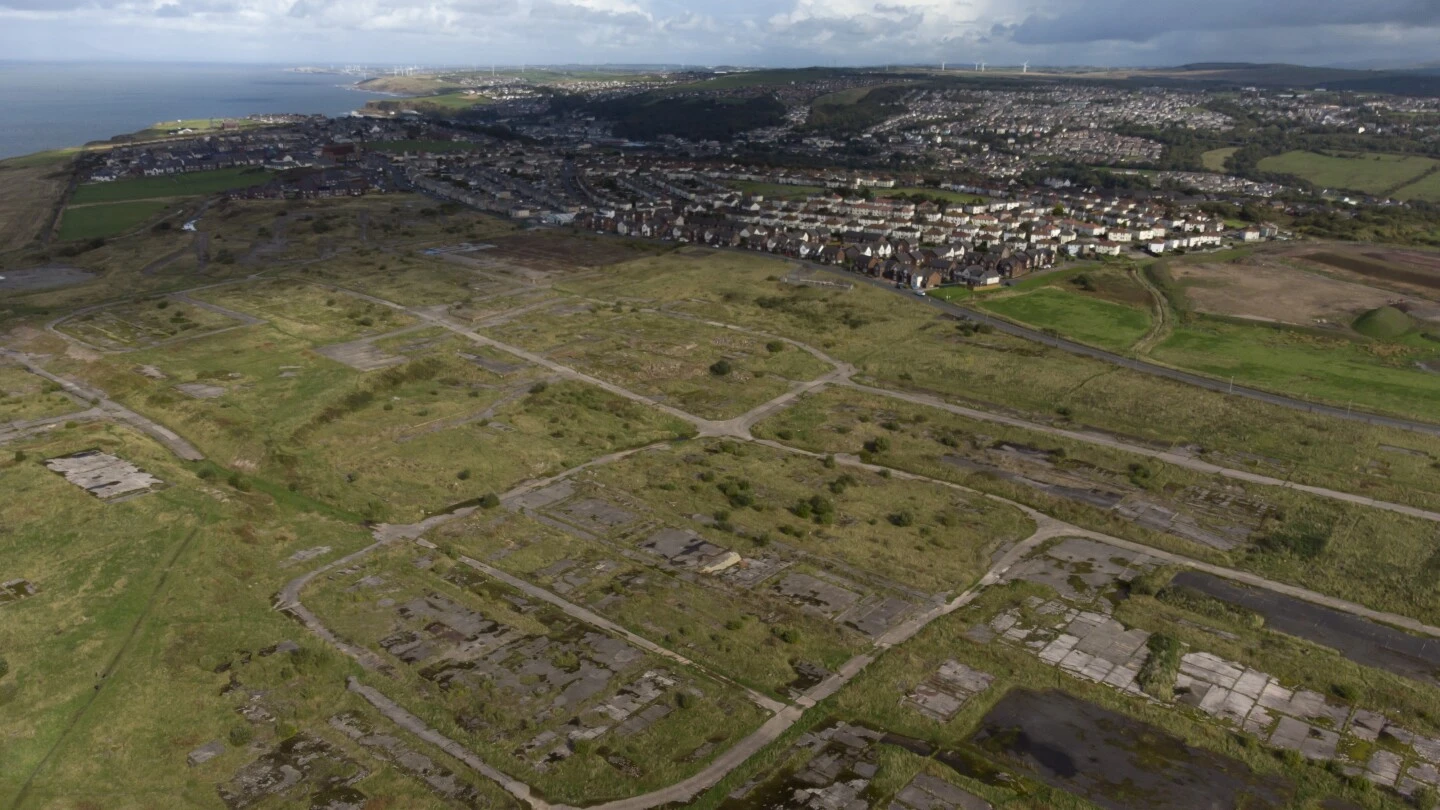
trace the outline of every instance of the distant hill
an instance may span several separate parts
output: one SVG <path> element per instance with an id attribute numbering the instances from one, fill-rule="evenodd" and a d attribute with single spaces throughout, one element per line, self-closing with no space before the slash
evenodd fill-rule
<path id="1" fill-rule="evenodd" d="M 1252 86 L 1272 88 L 1290 88 L 1311 90 L 1319 88 L 1335 91 L 1370 92 L 1426 96 L 1440 96 L 1440 65 L 1431 65 L 1416 69 L 1396 70 L 1364 70 L 1271 63 L 1216 63 L 1191 63 L 1169 68 L 1155 68 L 1114 72 L 1116 78 L 1129 81 L 1146 80 L 1167 83 L 1192 83 L 1219 86 Z"/>

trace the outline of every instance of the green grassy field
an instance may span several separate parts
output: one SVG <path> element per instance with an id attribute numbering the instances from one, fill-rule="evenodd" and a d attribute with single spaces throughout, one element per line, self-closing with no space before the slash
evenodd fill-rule
<path id="1" fill-rule="evenodd" d="M 1238 150 L 1237 146 L 1206 151 L 1201 157 L 1205 169 L 1215 172 L 1224 172 L 1226 169 L 1226 161 Z"/>
<path id="2" fill-rule="evenodd" d="M 1411 183 L 1400 188 L 1393 193 L 1395 198 L 1406 201 L 1419 200 L 1431 202 L 1440 202 L 1440 172 L 1433 172 Z"/>
<path id="3" fill-rule="evenodd" d="M 1368 154 L 1343 157 L 1334 157 L 1306 151 L 1294 151 L 1266 158 L 1259 162 L 1260 171 L 1293 174 L 1320 187 L 1350 189 L 1370 194 L 1380 194 L 1417 178 L 1438 164 L 1435 160 L 1426 157 L 1388 154 Z"/>
<path id="4" fill-rule="evenodd" d="M 35 153 L 30 155 L 8 158 L 0 162 L 0 169 L 44 168 L 59 167 L 83 151 L 77 147 L 72 147 Z"/>
<path id="5" fill-rule="evenodd" d="M 111 237 L 126 233 L 138 227 L 169 207 L 169 202 L 151 201 L 128 202 L 68 207 L 63 214 L 59 230 L 59 238 L 63 241 L 70 241 Z"/>
<path id="6" fill-rule="evenodd" d="M 1144 310 L 1046 286 L 1024 294 L 1002 297 L 985 297 L 979 304 L 982 308 L 1020 322 L 1049 329 L 1086 343 L 1117 351 L 1125 351 L 1149 330 L 1152 317 Z"/>
<path id="7" fill-rule="evenodd" d="M 747 194 L 764 196 L 768 199 L 779 199 L 802 200 L 814 195 L 826 193 L 831 190 L 822 187 L 767 183 L 751 181 L 732 181 L 726 184 Z"/>
<path id="8" fill-rule="evenodd" d="M 163 198 L 200 196 L 231 189 L 262 185 L 273 177 L 273 173 L 252 168 L 235 168 L 191 173 L 166 177 L 152 177 L 118 180 L 107 183 L 86 184 L 77 189 L 71 200 L 72 206 L 93 203 L 111 203 Z"/>
<path id="9" fill-rule="evenodd" d="M 1181 326 L 1151 352 L 1153 357 L 1165 363 L 1267 389 L 1290 392 L 1314 399 L 1424 418 L 1434 418 L 1436 397 L 1440 395 L 1440 376 L 1417 369 L 1415 363 L 1440 356 L 1440 346 L 1417 336 L 1394 343 L 1381 343 L 1330 338 L 1302 331 L 1203 318 Z"/>

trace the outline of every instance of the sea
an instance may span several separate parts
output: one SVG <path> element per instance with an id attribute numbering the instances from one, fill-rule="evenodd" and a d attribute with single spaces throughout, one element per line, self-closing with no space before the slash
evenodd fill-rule
<path id="1" fill-rule="evenodd" d="M 0 61 L 0 159 L 89 142 L 138 131 L 160 122 L 187 119 L 233 117 L 270 113 L 343 115 L 382 95 L 347 89 L 353 78 L 345 75 L 288 72 L 285 66 L 214 64 L 106 63 L 45 63 Z"/>

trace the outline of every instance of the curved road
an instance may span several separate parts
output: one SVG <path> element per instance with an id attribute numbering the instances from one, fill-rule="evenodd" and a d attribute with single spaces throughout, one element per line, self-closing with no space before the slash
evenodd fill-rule
<path id="1" fill-rule="evenodd" d="M 916 298 L 931 307 L 945 313 L 990 326 L 1001 332 L 1128 369 L 1221 393 L 1226 393 L 1274 405 L 1327 416 L 1440 437 L 1440 424 L 1430 423 L 1321 404 L 1230 383 L 1225 381 L 1125 356 L 1062 338 L 972 309 L 927 296 L 914 296 L 904 289 L 897 290 L 891 282 L 872 278 L 834 267 L 805 263 L 811 267 Z"/>

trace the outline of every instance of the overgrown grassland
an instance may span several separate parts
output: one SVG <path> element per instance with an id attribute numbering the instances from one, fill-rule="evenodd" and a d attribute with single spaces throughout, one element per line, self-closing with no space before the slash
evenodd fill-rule
<path id="1" fill-rule="evenodd" d="M 9 495 L 0 547 L 5 579 L 27 578 L 40 588 L 35 596 L 1 608 L 0 645 L 12 671 L 0 683 L 0 732 L 9 742 L 0 752 L 0 799 L 8 804 L 51 749 L 25 807 L 77 805 L 104 796 L 124 807 L 153 806 L 162 795 L 201 807 L 216 804 L 215 787 L 254 754 L 232 746 L 223 757 L 195 771 L 185 767 L 185 753 L 246 723 L 234 710 L 247 693 L 220 694 L 228 676 L 215 673 L 217 665 L 287 638 L 298 639 L 306 652 L 285 662 L 278 657 L 235 671 L 241 682 L 270 692 L 280 721 L 253 729 L 256 740 L 273 740 L 284 727 L 311 729 L 343 703 L 343 677 L 353 668 L 269 607 L 270 596 L 296 572 L 278 564 L 300 549 L 326 545 L 339 555 L 371 542 L 358 523 L 327 517 L 293 495 L 283 500 L 196 476 L 196 466 L 179 465 L 158 445 L 127 431 L 96 423 L 59 431 L 20 446 L 28 458 L 0 462 Z M 167 482 L 169 488 L 117 503 L 105 504 L 42 466 L 42 459 L 92 448 L 114 453 Z"/>
<path id="2" fill-rule="evenodd" d="M 83 409 L 62 392 L 58 386 L 17 366 L 0 364 L 0 423 L 56 416 L 78 411 Z"/>
<path id="3" fill-rule="evenodd" d="M 644 555 L 626 556 L 621 547 L 579 538 L 528 517 L 482 512 L 465 522 L 440 529 L 432 538 L 444 548 L 475 557 L 552 590 L 563 575 L 550 567 L 567 560 L 575 563 L 566 572 L 581 572 L 587 582 L 564 593 L 566 599 L 599 613 L 640 635 L 758 691 L 780 696 L 797 676 L 794 666 L 804 661 L 832 670 L 870 645 L 867 639 L 760 589 L 748 593 L 706 576 L 696 578 L 667 571 L 657 559 L 654 565 L 643 564 Z M 752 554 L 746 544 L 731 540 L 743 553 Z"/>
<path id="4" fill-rule="evenodd" d="M 555 695 L 529 701 L 495 683 L 481 680 L 472 686 L 458 680 L 442 691 L 419 674 L 422 668 L 393 659 L 394 678 L 367 676 L 366 680 L 447 735 L 477 752 L 486 762 L 533 785 L 550 800 L 580 802 L 623 797 L 669 785 L 702 768 L 713 755 L 729 747 L 764 720 L 761 712 L 736 688 L 719 683 L 694 670 L 646 654 L 620 665 L 601 692 L 577 705 L 554 702 Z M 548 606 L 532 604 L 516 593 L 446 557 L 425 571 L 417 570 L 413 547 L 379 551 L 337 583 L 325 583 L 312 592 L 313 609 L 341 634 L 386 655 L 377 642 L 397 629 L 396 605 L 418 596 L 438 594 L 503 625 L 532 636 L 550 638 L 558 646 L 540 655 L 557 668 L 573 670 L 580 662 L 562 647 L 580 644 L 586 628 Z M 549 748 L 539 750 L 527 758 L 519 750 L 544 730 L 558 728 L 588 707 L 604 701 L 648 670 L 669 671 L 700 694 L 682 702 L 672 690 L 659 699 L 672 701 L 673 711 L 644 730 L 628 736 L 615 732 L 578 747 L 577 753 L 542 770 L 533 765 Z M 345 587 L 368 575 L 384 577 L 383 592 L 394 603 L 378 601 L 375 589 Z M 629 774 L 607 762 L 607 757 L 623 758 L 634 766 Z M 711 755 L 689 756 L 708 742 L 716 743 Z M 461 726 L 456 716 L 473 716 L 471 731 Z"/>
<path id="5" fill-rule="evenodd" d="M 882 387 L 925 391 L 963 403 L 1017 410 L 1041 421 L 1105 430 L 1161 446 L 1194 445 L 1210 452 L 1217 463 L 1289 475 L 1295 480 L 1417 505 L 1439 506 L 1440 439 L 1325 417 L 1208 391 L 1116 367 L 992 332 L 974 332 L 953 320 L 920 307 L 907 298 L 861 284 L 847 292 L 794 287 L 777 281 L 788 271 L 784 262 L 744 254 L 688 251 L 607 268 L 594 278 L 564 285 L 591 297 L 665 302 L 716 321 L 739 324 L 810 343 L 856 365 L 861 373 Z"/>
<path id="6" fill-rule="evenodd" d="M 73 361 L 68 367 L 106 389 L 113 397 L 172 426 L 220 463 L 242 471 L 255 472 L 334 505 L 377 519 L 411 518 L 492 492 L 503 492 L 526 478 L 554 473 L 617 449 L 670 438 L 687 432 L 689 427 L 656 411 L 577 383 L 544 383 L 539 372 L 508 357 L 515 370 L 503 376 L 479 366 L 461 354 L 504 362 L 491 351 L 447 335 L 425 330 L 391 338 L 381 350 L 406 363 L 379 371 L 360 372 L 313 353 L 308 343 L 262 326 L 88 363 Z M 177 383 L 199 382 L 225 389 L 216 399 L 196 399 L 174 389 Z M 167 376 L 157 380 L 134 371 L 138 365 L 153 365 Z"/>
<path id="7" fill-rule="evenodd" d="M 756 428 L 757 435 L 774 437 L 815 452 L 862 453 L 885 465 L 995 493 L 1088 528 L 1241 569 L 1390 612 L 1440 622 L 1440 595 L 1434 587 L 1440 568 L 1440 556 L 1433 550 L 1436 524 L 1362 506 L 1336 502 L 1292 490 L 1212 478 L 1145 457 L 994 424 L 983 424 L 921 406 L 860 396 L 848 391 L 807 397 Z M 984 473 L 972 473 L 943 460 L 948 455 L 966 456 L 968 447 L 985 446 L 1002 438 L 1022 445 L 1059 451 L 1051 455 L 1060 465 L 1079 470 L 1103 487 L 1170 497 L 1187 487 L 1225 492 L 1267 504 L 1274 511 L 1255 528 L 1249 540 L 1228 552 L 1142 527 L 1108 510 L 1052 495 Z M 1261 541 L 1309 523 L 1328 527 L 1319 549 L 1293 548 Z M 883 450 L 873 451 L 877 437 L 885 440 Z"/>
<path id="8" fill-rule="evenodd" d="M 290 280 L 267 280 L 214 288 L 195 293 L 199 299 L 268 320 L 275 329 L 290 336 L 319 343 L 345 340 L 387 332 L 413 325 L 414 318 L 392 308 L 302 281 Z"/>
<path id="9" fill-rule="evenodd" d="M 685 523 L 691 515 L 725 515 L 723 523 L 760 541 L 716 536 L 716 543 L 733 545 L 749 555 L 770 547 L 781 558 L 812 559 L 817 566 L 836 565 L 836 573 L 863 579 L 869 574 L 929 593 L 958 593 L 976 580 L 988 566 L 991 552 L 1005 542 L 1021 539 L 1033 532 L 1033 523 L 1017 510 L 938 485 L 888 479 L 859 470 L 825 466 L 821 461 L 760 446 L 723 442 L 707 444 L 703 456 L 688 448 L 664 454 L 643 454 L 589 473 L 606 487 L 642 495 L 651 508 L 671 521 Z"/>
<path id="10" fill-rule="evenodd" d="M 237 321 L 225 315 L 181 301 L 161 299 L 133 302 L 86 313 L 67 320 L 57 326 L 59 330 L 94 346 L 106 349 L 136 348 L 162 341 L 191 336 L 239 325 Z"/>
<path id="11" fill-rule="evenodd" d="M 1261 775 L 1274 775 L 1292 782 L 1296 793 L 1283 807 L 1308 809 L 1327 797 L 1343 797 L 1365 808 L 1388 808 L 1400 806 L 1392 797 L 1334 775 L 1320 765 L 1301 762 L 1292 765 L 1257 742 L 1245 740 L 1226 726 L 1172 707 L 1132 697 L 1106 686 L 1078 679 L 1039 661 L 1032 652 L 996 643 L 980 644 L 965 637 L 963 632 L 1007 606 L 1020 604 L 1026 595 L 1051 596 L 1049 589 L 1022 583 L 991 589 L 965 610 L 937 620 L 903 647 L 889 652 L 836 696 L 832 712 L 842 718 L 930 741 L 943 748 L 966 750 L 984 755 L 967 742 L 981 719 L 1011 688 L 1058 689 L 1181 738 L 1190 745 L 1239 760 Z M 952 720 L 941 725 L 904 703 L 901 699 L 951 658 L 997 677 L 989 689 L 970 699 Z M 1018 791 L 966 779 L 963 786 L 1004 807 L 1025 807 L 1027 794 L 1037 807 L 1081 808 L 1090 805 L 1058 791 L 1024 781 Z M 1162 770 L 1166 763 L 1164 749 L 1157 749 L 1142 760 Z"/>
<path id="12" fill-rule="evenodd" d="M 662 398 L 666 403 L 704 418 L 733 418 L 784 393 L 793 382 L 810 380 L 829 370 L 827 365 L 808 353 L 787 344 L 770 345 L 766 338 L 660 313 L 628 311 L 619 305 L 609 309 L 582 302 L 535 311 L 482 330 L 496 339 L 545 354 L 554 361 L 643 394 Z"/>

